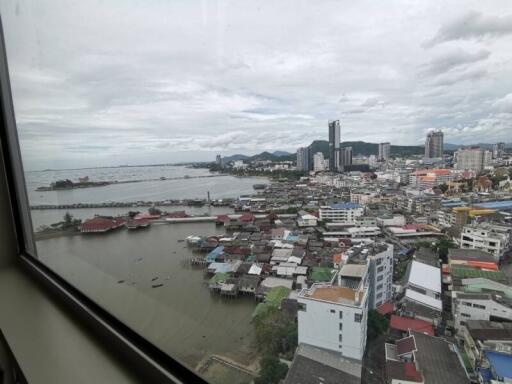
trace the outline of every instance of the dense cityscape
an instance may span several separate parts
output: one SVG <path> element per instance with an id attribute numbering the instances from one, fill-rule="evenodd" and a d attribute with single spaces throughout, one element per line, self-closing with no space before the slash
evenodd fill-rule
<path id="1" fill-rule="evenodd" d="M 355 154 L 353 148 L 341 145 L 339 120 L 328 123 L 328 145 L 316 153 L 311 146 L 298 148 L 296 157 L 284 152 L 270 158 L 228 158 L 218 155 L 213 163 L 192 164 L 193 168 L 209 168 L 211 175 L 268 176 L 253 185 L 254 193 L 226 199 L 205 199 L 128 203 L 122 206 L 132 210 L 128 214 L 114 217 L 101 215 L 81 221 L 67 217 L 50 235 L 104 233 L 124 228 L 141 230 L 157 224 L 180 225 L 196 232 L 195 223 L 216 223 L 217 234 L 192 232 L 183 240 L 191 256 L 182 257 L 182 264 L 203 272 L 205 286 L 212 296 L 229 301 L 256 300 L 251 322 L 255 332 L 257 354 L 244 362 L 213 355 L 200 362 L 196 370 L 212 381 L 271 383 L 465 383 L 474 382 L 489 383 L 509 377 L 512 364 L 512 298 L 510 253 L 512 229 L 512 161 L 505 143 L 445 150 L 443 131 L 427 132 L 423 155 L 405 155 L 394 153 L 394 146 L 387 142 L 378 144 L 376 154 Z M 216 214 L 190 214 L 185 210 L 165 210 L 180 205 L 226 209 Z M 208 376 L 215 363 L 231 372 L 216 376 Z M 164 287 L 169 282 L 157 276 L 150 281 L 153 289 Z M 140 210 L 149 204 L 147 214 Z M 118 284 L 133 284 L 121 279 Z"/>

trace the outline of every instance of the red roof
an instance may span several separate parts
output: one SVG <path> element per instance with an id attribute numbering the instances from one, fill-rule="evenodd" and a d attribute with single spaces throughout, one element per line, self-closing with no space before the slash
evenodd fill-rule
<path id="1" fill-rule="evenodd" d="M 139 213 L 133 218 L 136 219 L 150 219 L 148 220 L 155 219 L 160 219 L 160 215 L 152 215 L 148 213 Z"/>
<path id="2" fill-rule="evenodd" d="M 390 322 L 390 328 L 398 330 L 405 332 L 412 330 L 419 332 L 424 333 L 430 336 L 434 336 L 434 331 L 431 323 L 421 320 L 404 317 L 393 315 L 392 314 Z"/>
<path id="3" fill-rule="evenodd" d="M 254 215 L 249 213 L 244 213 L 246 214 L 241 215 L 239 219 L 239 221 L 244 222 L 251 222 L 255 220 L 255 216 Z"/>
<path id="4" fill-rule="evenodd" d="M 98 216 L 91 219 L 87 219 L 81 224 L 80 228 L 82 232 L 102 232 L 110 230 L 118 227 L 124 224 L 125 220 L 121 217 L 115 218 L 102 217 Z"/>
<path id="5" fill-rule="evenodd" d="M 216 220 L 219 222 L 229 222 L 230 220 L 229 216 L 224 214 L 225 215 L 218 215 Z"/>
<path id="6" fill-rule="evenodd" d="M 184 218 L 188 217 L 187 213 L 184 211 L 175 211 L 167 214 L 167 217 L 172 218 Z"/>
<path id="7" fill-rule="evenodd" d="M 387 302 L 383 304 L 376 309 L 379 314 L 384 315 L 394 312 L 395 308 L 393 303 L 391 302 Z"/>
<path id="8" fill-rule="evenodd" d="M 417 350 L 414 336 L 409 336 L 407 337 L 397 341 L 396 344 L 396 351 L 398 356 L 411 353 Z"/>
<path id="9" fill-rule="evenodd" d="M 414 363 L 410 362 L 406 362 L 404 365 L 404 372 L 406 377 L 415 382 L 422 382 L 423 380 L 421 373 L 417 371 Z"/>

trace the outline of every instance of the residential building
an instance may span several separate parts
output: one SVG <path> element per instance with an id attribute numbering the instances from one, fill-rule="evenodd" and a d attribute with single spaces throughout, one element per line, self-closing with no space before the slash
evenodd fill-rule
<path id="1" fill-rule="evenodd" d="M 493 254 L 496 261 L 503 256 L 505 251 L 509 249 L 511 244 L 511 232 L 512 228 L 507 226 L 487 223 L 464 225 L 460 238 L 460 244 L 461 248 L 470 249 L 478 249 Z"/>
<path id="2" fill-rule="evenodd" d="M 441 158 L 443 157 L 444 143 L 444 136 L 443 132 L 439 130 L 440 131 L 432 131 L 427 134 L 425 145 L 425 158 L 430 159 Z"/>
<path id="3" fill-rule="evenodd" d="M 512 317 L 512 299 L 507 298 L 493 292 L 477 293 L 469 293 L 458 291 L 452 291 L 452 310 L 454 318 L 454 327 L 458 330 L 470 320 L 503 321 L 511 321 Z"/>
<path id="4" fill-rule="evenodd" d="M 501 158 L 504 155 L 505 151 L 505 143 L 501 142 L 495 144 L 493 144 L 492 151 L 492 158 L 495 159 Z"/>
<path id="5" fill-rule="evenodd" d="M 338 203 L 327 206 L 321 206 L 319 212 L 320 220 L 325 221 L 339 223 L 351 224 L 355 224 L 356 220 L 364 214 L 364 209 L 361 205 L 353 203 Z"/>
<path id="6" fill-rule="evenodd" d="M 390 147 L 391 147 L 389 142 L 385 142 L 387 143 L 379 143 L 378 150 L 378 160 L 383 161 L 388 161 L 390 157 Z"/>
<path id="7" fill-rule="evenodd" d="M 447 169 L 426 169 L 413 172 L 409 175 L 409 182 L 412 187 L 420 188 L 420 190 L 429 189 L 449 182 L 454 180 L 455 176 L 451 170 Z"/>
<path id="8" fill-rule="evenodd" d="M 340 159 L 339 170 L 343 171 L 350 167 L 352 165 L 353 159 L 353 154 L 352 147 L 345 147 L 340 149 Z"/>
<path id="9" fill-rule="evenodd" d="M 415 260 L 410 263 L 408 272 L 405 295 L 402 305 L 402 313 L 408 316 L 438 324 L 441 318 L 442 311 L 441 290 L 441 269 Z"/>
<path id="10" fill-rule="evenodd" d="M 364 245 L 358 245 L 354 246 L 344 253 L 347 263 L 340 270 L 339 275 L 343 277 L 343 271 L 355 264 L 365 264 L 369 262 L 369 272 L 368 276 L 369 296 L 368 309 L 375 309 L 392 299 L 393 259 L 393 245 L 381 242 Z"/>
<path id="11" fill-rule="evenodd" d="M 467 148 L 465 149 L 460 149 L 455 153 L 456 163 L 456 169 L 463 170 L 472 170 L 476 172 L 480 172 L 485 168 L 486 162 L 485 151 L 480 148 Z"/>
<path id="12" fill-rule="evenodd" d="M 315 283 L 309 288 L 302 289 L 298 296 L 298 344 L 305 344 L 331 351 L 336 351 L 343 357 L 353 359 L 360 362 L 363 357 L 366 344 L 368 301 L 368 265 L 361 268 L 357 278 L 335 277 L 331 283 Z"/>
<path id="13" fill-rule="evenodd" d="M 329 171 L 338 171 L 340 162 L 340 124 L 338 119 L 334 121 L 329 121 L 328 125 L 329 133 Z"/>
<path id="14" fill-rule="evenodd" d="M 310 151 L 310 147 L 302 147 L 297 150 L 297 170 L 302 171 L 307 171 L 311 170 L 313 165 L 311 161 Z"/>
<path id="15" fill-rule="evenodd" d="M 469 384 L 470 381 L 462 364 L 462 359 L 454 345 L 442 338 L 438 337 L 430 336 L 424 333 L 411 330 L 408 336 L 399 340 L 394 344 L 385 343 L 386 373 L 387 383 L 394 384 L 411 384 L 415 383 L 434 384 Z"/>
<path id="16" fill-rule="evenodd" d="M 370 168 L 371 169 L 375 169 L 377 166 L 377 157 L 374 155 L 370 155 L 368 158 L 368 164 Z"/>
<path id="17" fill-rule="evenodd" d="M 329 166 L 328 161 L 327 163 L 322 152 L 318 152 L 314 154 L 313 159 L 313 169 L 315 172 L 319 172 L 327 170 Z"/>

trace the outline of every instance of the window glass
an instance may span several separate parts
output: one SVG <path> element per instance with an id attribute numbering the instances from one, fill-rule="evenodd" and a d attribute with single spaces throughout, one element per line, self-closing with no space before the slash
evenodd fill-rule
<path id="1" fill-rule="evenodd" d="M 470 245 L 482 233 L 494 233 L 482 222 L 510 219 L 493 209 L 510 210 L 510 70 L 511 1 L 472 2 L 468 14 L 457 4 L 391 1 L 385 8 L 375 2 L 309 1 L 231 1 L 93 0 L 72 2 L 61 0 L 4 0 L 0 2 L 16 121 L 10 140 L 18 138 L 22 161 L 14 165 L 27 196 L 21 220 L 34 245 L 33 256 L 151 343 L 213 383 L 280 382 L 289 368 L 282 362 L 295 360 L 300 343 L 337 352 L 342 343 L 346 359 L 360 360 L 379 337 L 367 337 L 366 329 L 383 322 L 372 310 L 391 299 L 391 280 L 397 281 L 397 302 L 406 296 L 400 315 L 431 313 L 430 299 L 446 296 L 439 291 L 417 302 L 435 282 L 410 274 L 411 250 L 426 246 L 447 264 L 445 251 L 455 245 L 440 239 L 448 234 Z M 457 218 L 457 228 L 437 228 L 437 211 L 450 215 L 459 202 L 466 214 Z M 497 263 L 484 275 L 494 276 L 509 253 L 504 249 L 495 251 Z M 495 208 L 469 213 L 465 209 L 484 200 Z M 497 234 L 487 247 L 510 243 Z M 342 341 L 341 322 L 354 331 Z M 385 372 L 385 366 L 371 366 L 363 372 Z M 466 268 L 452 268 L 463 275 Z"/>

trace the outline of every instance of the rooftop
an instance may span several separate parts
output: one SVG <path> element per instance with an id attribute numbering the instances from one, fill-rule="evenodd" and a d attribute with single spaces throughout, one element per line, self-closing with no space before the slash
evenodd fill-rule
<path id="1" fill-rule="evenodd" d="M 330 205 L 330 208 L 335 209 L 357 209 L 362 208 L 362 206 L 358 204 L 354 203 L 336 203 Z"/>
<path id="2" fill-rule="evenodd" d="M 498 377 L 503 378 L 507 378 L 512 379 L 512 355 L 508 354 L 490 351 L 485 351 L 485 355 L 489 362 L 493 367 Z"/>
<path id="3" fill-rule="evenodd" d="M 439 268 L 426 264 L 416 261 L 412 261 L 408 282 L 410 284 L 430 290 L 434 292 L 441 293 L 441 273 Z"/>

